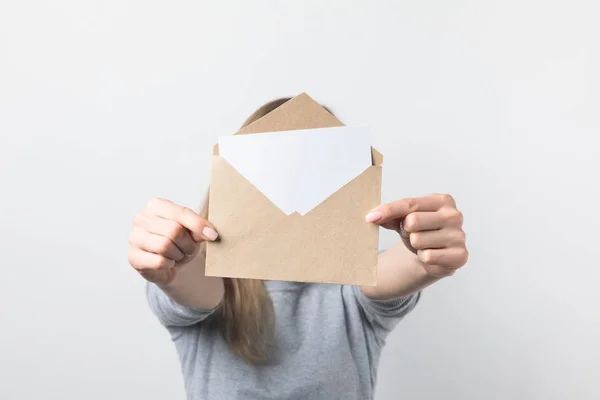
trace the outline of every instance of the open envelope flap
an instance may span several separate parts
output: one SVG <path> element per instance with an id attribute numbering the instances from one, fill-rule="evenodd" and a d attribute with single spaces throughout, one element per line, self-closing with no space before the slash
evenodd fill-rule
<path id="1" fill-rule="evenodd" d="M 282 131 L 302 129 L 309 129 L 329 127 L 344 126 L 341 122 L 307 94 L 303 93 L 296 96 L 261 118 L 257 120 L 240 130 L 235 134 L 247 134 Z"/>
<path id="2" fill-rule="evenodd" d="M 208 243 L 205 275 L 227 277 L 366 285 L 376 285 L 376 275 L 378 236 L 378 226 L 364 222 L 364 218 L 368 211 L 378 205 L 380 200 L 381 167 L 371 166 L 304 216 L 293 214 L 288 216 L 283 213 L 222 158 L 216 155 L 213 159 L 213 172 L 211 176 L 210 205 L 210 219 L 220 234 L 220 241 Z"/>
<path id="3" fill-rule="evenodd" d="M 235 134 L 249 134 L 304 129 L 310 129 L 343 126 L 341 122 L 307 94 L 303 93 L 295 97 L 261 118 L 240 130 Z M 379 167 L 383 162 L 383 156 L 375 149 L 371 147 L 372 157 L 372 164 Z M 218 145 L 214 145 L 213 150 L 213 155 L 219 155 Z"/>

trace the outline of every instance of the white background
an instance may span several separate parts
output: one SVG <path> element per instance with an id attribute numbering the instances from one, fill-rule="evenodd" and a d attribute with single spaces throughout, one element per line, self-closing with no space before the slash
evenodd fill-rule
<path id="1" fill-rule="evenodd" d="M 174 345 L 146 307 L 142 281 L 126 262 L 127 238 L 133 215 L 153 196 L 166 197 L 190 207 L 199 206 L 208 181 L 210 150 L 219 135 L 232 133 L 253 110 L 267 100 L 304 91 L 330 107 L 347 125 L 371 124 L 374 145 L 385 154 L 384 197 L 386 201 L 433 192 L 452 192 L 466 216 L 471 262 L 458 274 L 427 290 L 419 307 L 392 333 L 381 363 L 377 399 L 600 399 L 599 183 L 600 81 L 598 6 L 595 1 L 319 1 L 144 1 L 140 0 L 54 1 L 0 1 L 0 373 L 0 399 L 182 399 L 184 392 Z M 389 246 L 396 237 L 384 233 L 381 244 Z"/>

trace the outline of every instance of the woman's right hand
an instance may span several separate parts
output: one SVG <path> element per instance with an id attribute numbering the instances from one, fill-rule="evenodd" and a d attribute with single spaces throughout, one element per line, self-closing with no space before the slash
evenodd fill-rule
<path id="1" fill-rule="evenodd" d="M 214 241 L 219 236 L 210 223 L 190 209 L 178 205 L 168 200 L 155 198 L 151 200 L 143 210 L 135 216 L 133 229 L 129 237 L 130 244 L 128 258 L 130 265 L 149 281 L 161 285 L 167 285 L 175 278 L 179 266 L 187 263 L 198 255 L 199 244 L 204 241 Z"/>

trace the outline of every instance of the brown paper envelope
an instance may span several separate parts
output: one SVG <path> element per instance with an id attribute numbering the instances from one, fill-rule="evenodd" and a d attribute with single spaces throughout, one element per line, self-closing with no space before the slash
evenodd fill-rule
<path id="1" fill-rule="evenodd" d="M 356 177 L 303 216 L 296 214 L 286 215 L 226 161 L 219 154 L 216 145 L 212 165 L 209 199 L 209 219 L 219 232 L 220 238 L 217 242 L 208 243 L 206 259 L 206 275 L 223 277 L 365 285 L 375 285 L 377 277 L 378 227 L 365 222 L 365 215 L 380 202 L 382 155 L 372 148 L 373 165 Z M 243 134 L 340 126 L 344 125 L 307 95 L 301 94 L 239 132 Z"/>

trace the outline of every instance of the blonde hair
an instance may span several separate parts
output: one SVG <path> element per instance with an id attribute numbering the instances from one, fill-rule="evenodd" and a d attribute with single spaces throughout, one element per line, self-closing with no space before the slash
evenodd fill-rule
<path id="1" fill-rule="evenodd" d="M 251 364 L 261 364 L 267 362 L 269 358 L 269 350 L 275 346 L 275 315 L 272 301 L 266 289 L 263 281 L 259 280 L 231 278 L 223 278 L 225 290 L 224 298 L 215 316 L 215 321 L 224 339 L 232 352 Z M 289 98 L 281 98 L 265 104 L 248 117 L 242 126 L 242 128 L 264 116 L 291 99 Z M 208 218 L 208 196 L 200 213 L 204 218 Z"/>

